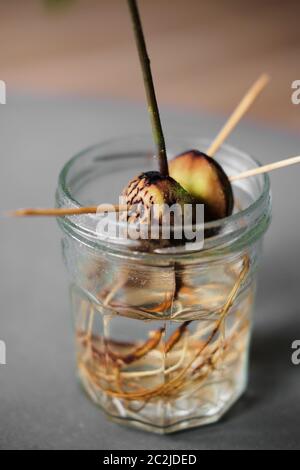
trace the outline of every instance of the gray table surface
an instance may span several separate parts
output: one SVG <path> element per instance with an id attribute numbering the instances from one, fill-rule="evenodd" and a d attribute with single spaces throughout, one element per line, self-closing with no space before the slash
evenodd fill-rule
<path id="1" fill-rule="evenodd" d="M 300 337 L 300 289 L 299 285 L 300 245 L 299 235 L 300 223 L 299 187 L 300 166 L 272 174 L 274 212 L 273 223 L 267 235 L 261 272 L 251 356 L 251 376 L 248 391 L 220 423 L 163 437 L 126 428 L 106 421 L 105 417 L 83 394 L 76 380 L 72 330 L 68 302 L 66 273 L 61 259 L 59 230 L 54 220 L 16 220 L 0 218 L 0 339 L 5 341 L 7 349 L 7 365 L 0 365 L 0 449 L 7 449 L 232 449 L 300 449 L 300 368 L 291 364 L 291 343 Z M 0 211 L 22 206 L 52 206 L 58 173 L 65 161 L 77 151 L 110 136 L 125 135 L 149 130 L 148 119 L 142 104 L 83 99 L 34 97 L 17 95 L 8 96 L 8 104 L 1 106 L 0 125 Z M 249 152 L 265 163 L 300 153 L 300 136 L 244 121 L 228 141 Z M 186 110 L 164 109 L 162 115 L 167 135 L 174 126 L 210 137 L 215 135 L 225 118 L 190 112 Z"/>

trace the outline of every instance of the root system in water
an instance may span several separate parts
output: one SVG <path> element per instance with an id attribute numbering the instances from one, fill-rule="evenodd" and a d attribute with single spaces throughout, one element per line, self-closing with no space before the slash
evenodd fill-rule
<path id="1" fill-rule="evenodd" d="M 207 393 L 217 381 L 222 381 L 229 386 L 241 366 L 240 361 L 247 346 L 249 331 L 249 314 L 252 303 L 252 289 L 248 289 L 241 304 L 235 302 L 249 271 L 249 258 L 245 255 L 240 273 L 235 275 L 235 279 L 229 294 L 224 300 L 222 308 L 203 319 L 196 318 L 180 321 L 180 313 L 174 319 L 161 319 L 161 327 L 148 332 L 148 339 L 142 342 L 131 341 L 125 342 L 112 339 L 109 325 L 114 313 L 103 314 L 92 303 L 82 299 L 81 314 L 81 322 L 77 327 L 78 361 L 80 374 L 90 393 L 96 401 L 111 400 L 124 416 L 128 413 L 140 413 L 148 406 L 161 403 L 172 405 L 183 399 L 192 399 L 197 398 L 199 403 L 209 403 L 211 392 Z M 103 305 L 111 307 L 113 298 L 120 285 L 106 295 Z M 101 334 L 94 332 L 95 315 L 101 314 L 102 328 Z M 161 314 L 170 299 L 161 304 Z M 179 324 L 169 335 L 170 325 Z M 181 285 L 188 297 L 189 288 Z M 220 291 L 216 290 L 216 295 L 220 296 L 221 286 Z M 205 305 L 205 298 L 201 299 Z"/>

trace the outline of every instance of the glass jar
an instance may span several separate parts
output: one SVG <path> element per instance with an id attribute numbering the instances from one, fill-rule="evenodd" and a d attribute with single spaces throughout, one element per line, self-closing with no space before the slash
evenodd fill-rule
<path id="1" fill-rule="evenodd" d="M 271 219 L 271 207 L 269 179 L 266 174 L 234 182 L 235 208 L 232 216 L 206 225 L 214 235 L 206 239 L 202 250 L 185 250 L 182 246 L 147 253 L 137 245 L 141 241 L 100 240 L 96 232 L 97 216 L 92 214 L 58 218 L 63 234 L 62 243 L 64 259 L 69 273 L 72 308 L 74 317 L 76 345 L 79 377 L 92 400 L 101 407 L 112 420 L 159 433 L 168 433 L 217 421 L 246 390 L 248 371 L 248 356 L 257 269 L 260 260 L 262 239 Z M 117 203 L 122 190 L 134 176 L 141 172 L 156 169 L 150 137 L 140 136 L 108 141 L 84 151 L 69 161 L 61 172 L 56 197 L 58 207 L 72 207 L 104 203 Z M 216 159 L 230 176 L 259 165 L 254 159 L 239 150 L 226 145 L 217 152 Z M 169 142 L 168 154 L 169 158 L 189 148 L 206 149 L 210 141 L 176 135 Z"/>

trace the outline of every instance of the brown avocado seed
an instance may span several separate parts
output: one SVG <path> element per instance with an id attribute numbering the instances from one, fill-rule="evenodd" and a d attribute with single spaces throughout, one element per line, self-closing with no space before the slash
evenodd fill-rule
<path id="1" fill-rule="evenodd" d="M 170 207 L 177 204 L 180 211 L 181 216 L 185 215 L 184 207 L 187 203 L 191 211 L 191 219 L 194 223 L 195 206 L 198 201 L 194 198 L 177 182 L 171 176 L 163 176 L 159 171 L 150 171 L 142 173 L 129 182 L 129 183 L 123 191 L 122 195 L 124 199 L 123 203 L 127 204 L 129 209 L 127 220 L 131 223 L 137 222 L 142 223 L 152 221 L 155 217 L 160 225 L 165 212 L 166 207 Z M 160 246 L 168 246 L 171 244 L 180 244 L 184 243 L 184 236 L 177 240 L 172 233 L 172 229 L 170 240 L 161 240 L 161 229 L 159 238 Z M 171 212 L 170 225 L 173 229 L 176 225 L 174 214 Z M 151 210 L 155 204 L 156 211 Z M 184 220 L 180 219 L 183 227 Z"/>

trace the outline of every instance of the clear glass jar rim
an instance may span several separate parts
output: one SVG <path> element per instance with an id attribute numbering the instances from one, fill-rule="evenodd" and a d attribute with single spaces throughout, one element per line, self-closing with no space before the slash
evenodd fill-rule
<path id="1" fill-rule="evenodd" d="M 268 173 L 250 178 L 263 178 L 262 189 L 259 196 L 247 207 L 230 216 L 213 222 L 205 223 L 205 230 L 216 230 L 220 233 L 215 237 L 211 237 L 211 243 L 206 244 L 205 248 L 201 252 L 214 248 L 215 249 L 219 248 L 234 238 L 235 229 L 222 235 L 222 228 L 230 226 L 238 226 L 242 220 L 247 220 L 249 224 L 254 213 L 261 209 L 262 217 L 264 212 L 270 205 L 270 181 Z M 57 196 L 56 194 L 57 206 L 61 207 L 58 194 L 61 191 L 68 202 L 67 207 L 82 207 L 82 205 L 71 193 L 68 188 L 67 179 L 69 172 L 78 160 L 88 156 L 90 152 L 99 150 L 108 145 L 125 140 L 149 137 L 146 135 L 141 134 L 139 135 L 127 135 L 116 138 L 108 139 L 84 149 L 66 162 L 59 175 Z M 76 216 L 58 217 L 58 222 L 62 229 L 74 235 L 78 235 L 81 239 L 84 238 L 91 241 L 94 248 L 97 246 L 101 248 L 114 250 L 119 249 L 124 252 L 124 250 L 132 254 L 134 250 L 133 245 L 118 244 L 109 240 L 94 240 L 95 236 L 81 224 L 76 221 Z M 194 254 L 198 251 L 187 251 L 180 246 L 161 251 L 143 252 L 137 250 L 137 254 L 145 256 L 155 257 L 159 254 L 165 254 L 173 256 L 188 254 Z M 227 144 L 223 144 L 220 150 L 236 155 L 238 154 L 254 166 L 251 168 L 261 166 L 260 162 L 245 152 L 237 148 Z M 198 138 L 199 142 L 205 142 L 210 143 L 212 139 Z M 98 204 L 114 204 L 110 201 L 103 201 Z M 190 137 L 185 134 L 182 137 L 186 140 Z M 191 137 L 194 141 L 196 137 Z"/>

